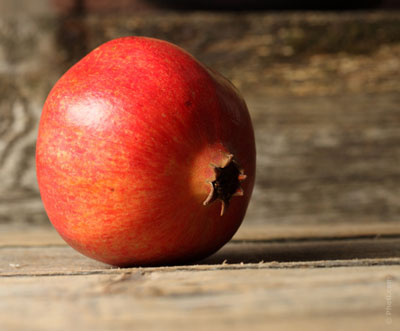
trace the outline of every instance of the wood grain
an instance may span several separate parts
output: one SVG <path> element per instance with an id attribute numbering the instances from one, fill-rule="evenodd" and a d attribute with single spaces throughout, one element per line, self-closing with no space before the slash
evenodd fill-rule
<path id="1" fill-rule="evenodd" d="M 359 95 L 328 97 L 276 98 L 248 100 L 255 126 L 258 157 L 257 182 L 252 207 L 249 211 L 249 218 L 255 221 L 290 224 L 323 223 L 334 225 L 345 220 L 350 223 L 398 222 L 400 209 L 400 183 L 400 130 L 398 130 L 400 118 L 400 93 L 391 95 Z"/>
<path id="2" fill-rule="evenodd" d="M 400 275 L 400 266 L 369 267 L 277 269 L 215 268 L 210 269 L 124 270 L 112 275 L 104 274 L 1 278 L 0 293 L 0 328 L 11 331 L 27 329 L 32 330 L 130 330 L 134 329 L 147 330 L 192 330 L 241 330 L 245 329 L 260 330 L 271 328 L 276 330 L 333 330 L 343 329 L 362 330 L 396 330 L 400 311 L 395 303 L 390 309 L 390 319 L 386 316 L 388 288 L 390 283 L 390 295 L 394 303 L 400 299 L 399 279 Z"/>

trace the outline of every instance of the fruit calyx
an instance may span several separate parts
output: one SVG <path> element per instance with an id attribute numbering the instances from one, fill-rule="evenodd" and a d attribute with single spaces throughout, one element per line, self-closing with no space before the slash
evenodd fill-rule
<path id="1" fill-rule="evenodd" d="M 216 200 L 220 200 L 222 204 L 221 209 L 221 217 L 229 205 L 230 201 L 233 196 L 243 196 L 244 193 L 240 183 L 248 177 L 244 173 L 243 169 L 239 165 L 234 159 L 234 155 L 229 154 L 226 162 L 223 167 L 219 167 L 211 163 L 215 173 L 215 180 L 207 182 L 212 186 L 210 193 L 202 205 L 206 205 L 210 204 Z"/>

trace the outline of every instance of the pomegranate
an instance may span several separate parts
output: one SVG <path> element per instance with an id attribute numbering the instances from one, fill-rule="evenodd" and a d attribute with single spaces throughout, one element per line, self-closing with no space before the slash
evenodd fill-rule
<path id="1" fill-rule="evenodd" d="M 54 86 L 45 103 L 40 121 L 36 155 L 37 175 L 41 196 L 50 221 L 67 243 L 78 251 L 92 258 L 115 266 L 128 266 L 185 263 L 201 259 L 215 252 L 234 236 L 243 219 L 253 190 L 255 171 L 255 145 L 252 124 L 245 102 L 229 81 L 216 72 L 206 67 L 185 51 L 168 42 L 144 37 L 126 37 L 110 41 L 95 49 L 66 72 Z"/>

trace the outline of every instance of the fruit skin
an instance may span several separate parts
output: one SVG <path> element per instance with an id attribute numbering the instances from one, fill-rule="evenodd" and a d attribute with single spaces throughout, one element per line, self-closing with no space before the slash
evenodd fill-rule
<path id="1" fill-rule="evenodd" d="M 174 264 L 195 261 L 214 253 L 232 237 L 242 222 L 252 193 L 255 175 L 255 145 L 252 124 L 245 102 L 231 83 L 217 73 L 207 68 L 182 49 L 165 41 L 142 37 L 125 37 L 110 41 L 95 49 L 64 74 L 52 89 L 45 103 L 40 121 L 36 153 L 37 176 L 41 195 L 46 211 L 53 225 L 68 244 L 80 252 L 99 261 L 118 266 Z M 216 178 L 212 164 L 222 168 L 231 153 L 247 177 L 241 184 L 244 196 L 232 197 L 229 207 L 221 217 L 221 203 L 216 201 L 206 206 L 202 205 L 210 192 L 210 182 Z"/>

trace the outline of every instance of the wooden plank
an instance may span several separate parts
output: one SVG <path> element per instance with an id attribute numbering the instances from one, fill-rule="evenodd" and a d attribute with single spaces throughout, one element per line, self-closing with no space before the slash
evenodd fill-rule
<path id="1" fill-rule="evenodd" d="M 258 263 L 266 268 L 273 267 L 295 267 L 298 262 L 300 267 L 323 267 L 361 265 L 371 265 L 398 264 L 400 259 L 400 238 L 383 238 L 379 239 L 337 240 L 323 240 L 272 242 L 230 242 L 214 255 L 202 261 L 195 262 L 199 265 L 214 265 L 218 267 L 228 264 L 240 264 L 244 265 Z M 111 267 L 83 256 L 68 246 L 9 247 L 0 247 L 0 276 L 64 275 L 73 274 L 100 273 L 110 269 Z M 193 266 L 189 265 L 189 269 Z"/>
<path id="2" fill-rule="evenodd" d="M 54 228 L 48 224 L 47 226 L 36 226 L 20 224 L 14 224 L 0 224 L 0 247 L 9 246 L 19 247 L 34 246 L 46 246 L 67 245 L 64 241 L 58 234 Z"/>
<path id="3" fill-rule="evenodd" d="M 262 224 L 269 223 L 289 225 L 320 224 L 331 225 L 333 229 L 337 223 L 343 222 L 362 224 L 400 221 L 397 213 L 400 209 L 400 202 L 396 198 L 400 193 L 400 186 L 395 184 L 400 177 L 400 171 L 397 165 L 400 161 L 400 132 L 396 123 L 400 120 L 400 108 L 391 102 L 399 99 L 399 95 L 385 95 L 366 97 L 360 96 L 310 97 L 296 98 L 295 102 L 289 98 L 272 98 L 255 100 L 250 104 L 255 125 L 258 157 L 257 181 L 251 207 L 249 208 L 248 217 L 252 222 Z"/>
<path id="4" fill-rule="evenodd" d="M 48 277 L 22 277 L 0 278 L 0 328 L 7 331 L 28 330 L 135 330 L 266 330 L 326 330 L 351 329 L 355 331 L 376 330 L 398 330 L 400 290 L 400 266 L 377 266 L 319 269 L 261 269 L 192 270 L 150 270 L 144 269 L 122 270 L 116 275 L 87 275 Z"/>
<path id="5" fill-rule="evenodd" d="M 379 238 L 400 237 L 400 226 L 396 223 L 378 223 L 374 224 L 350 223 L 339 223 L 334 226 L 321 224 L 296 226 L 290 225 L 262 224 L 256 224 L 245 221 L 233 238 L 233 241 L 297 241 L 333 239 L 342 239 Z M 0 224 L 0 247 L 10 246 L 17 247 L 48 246 L 67 245 L 52 226 L 32 226 L 20 224 Z"/>

